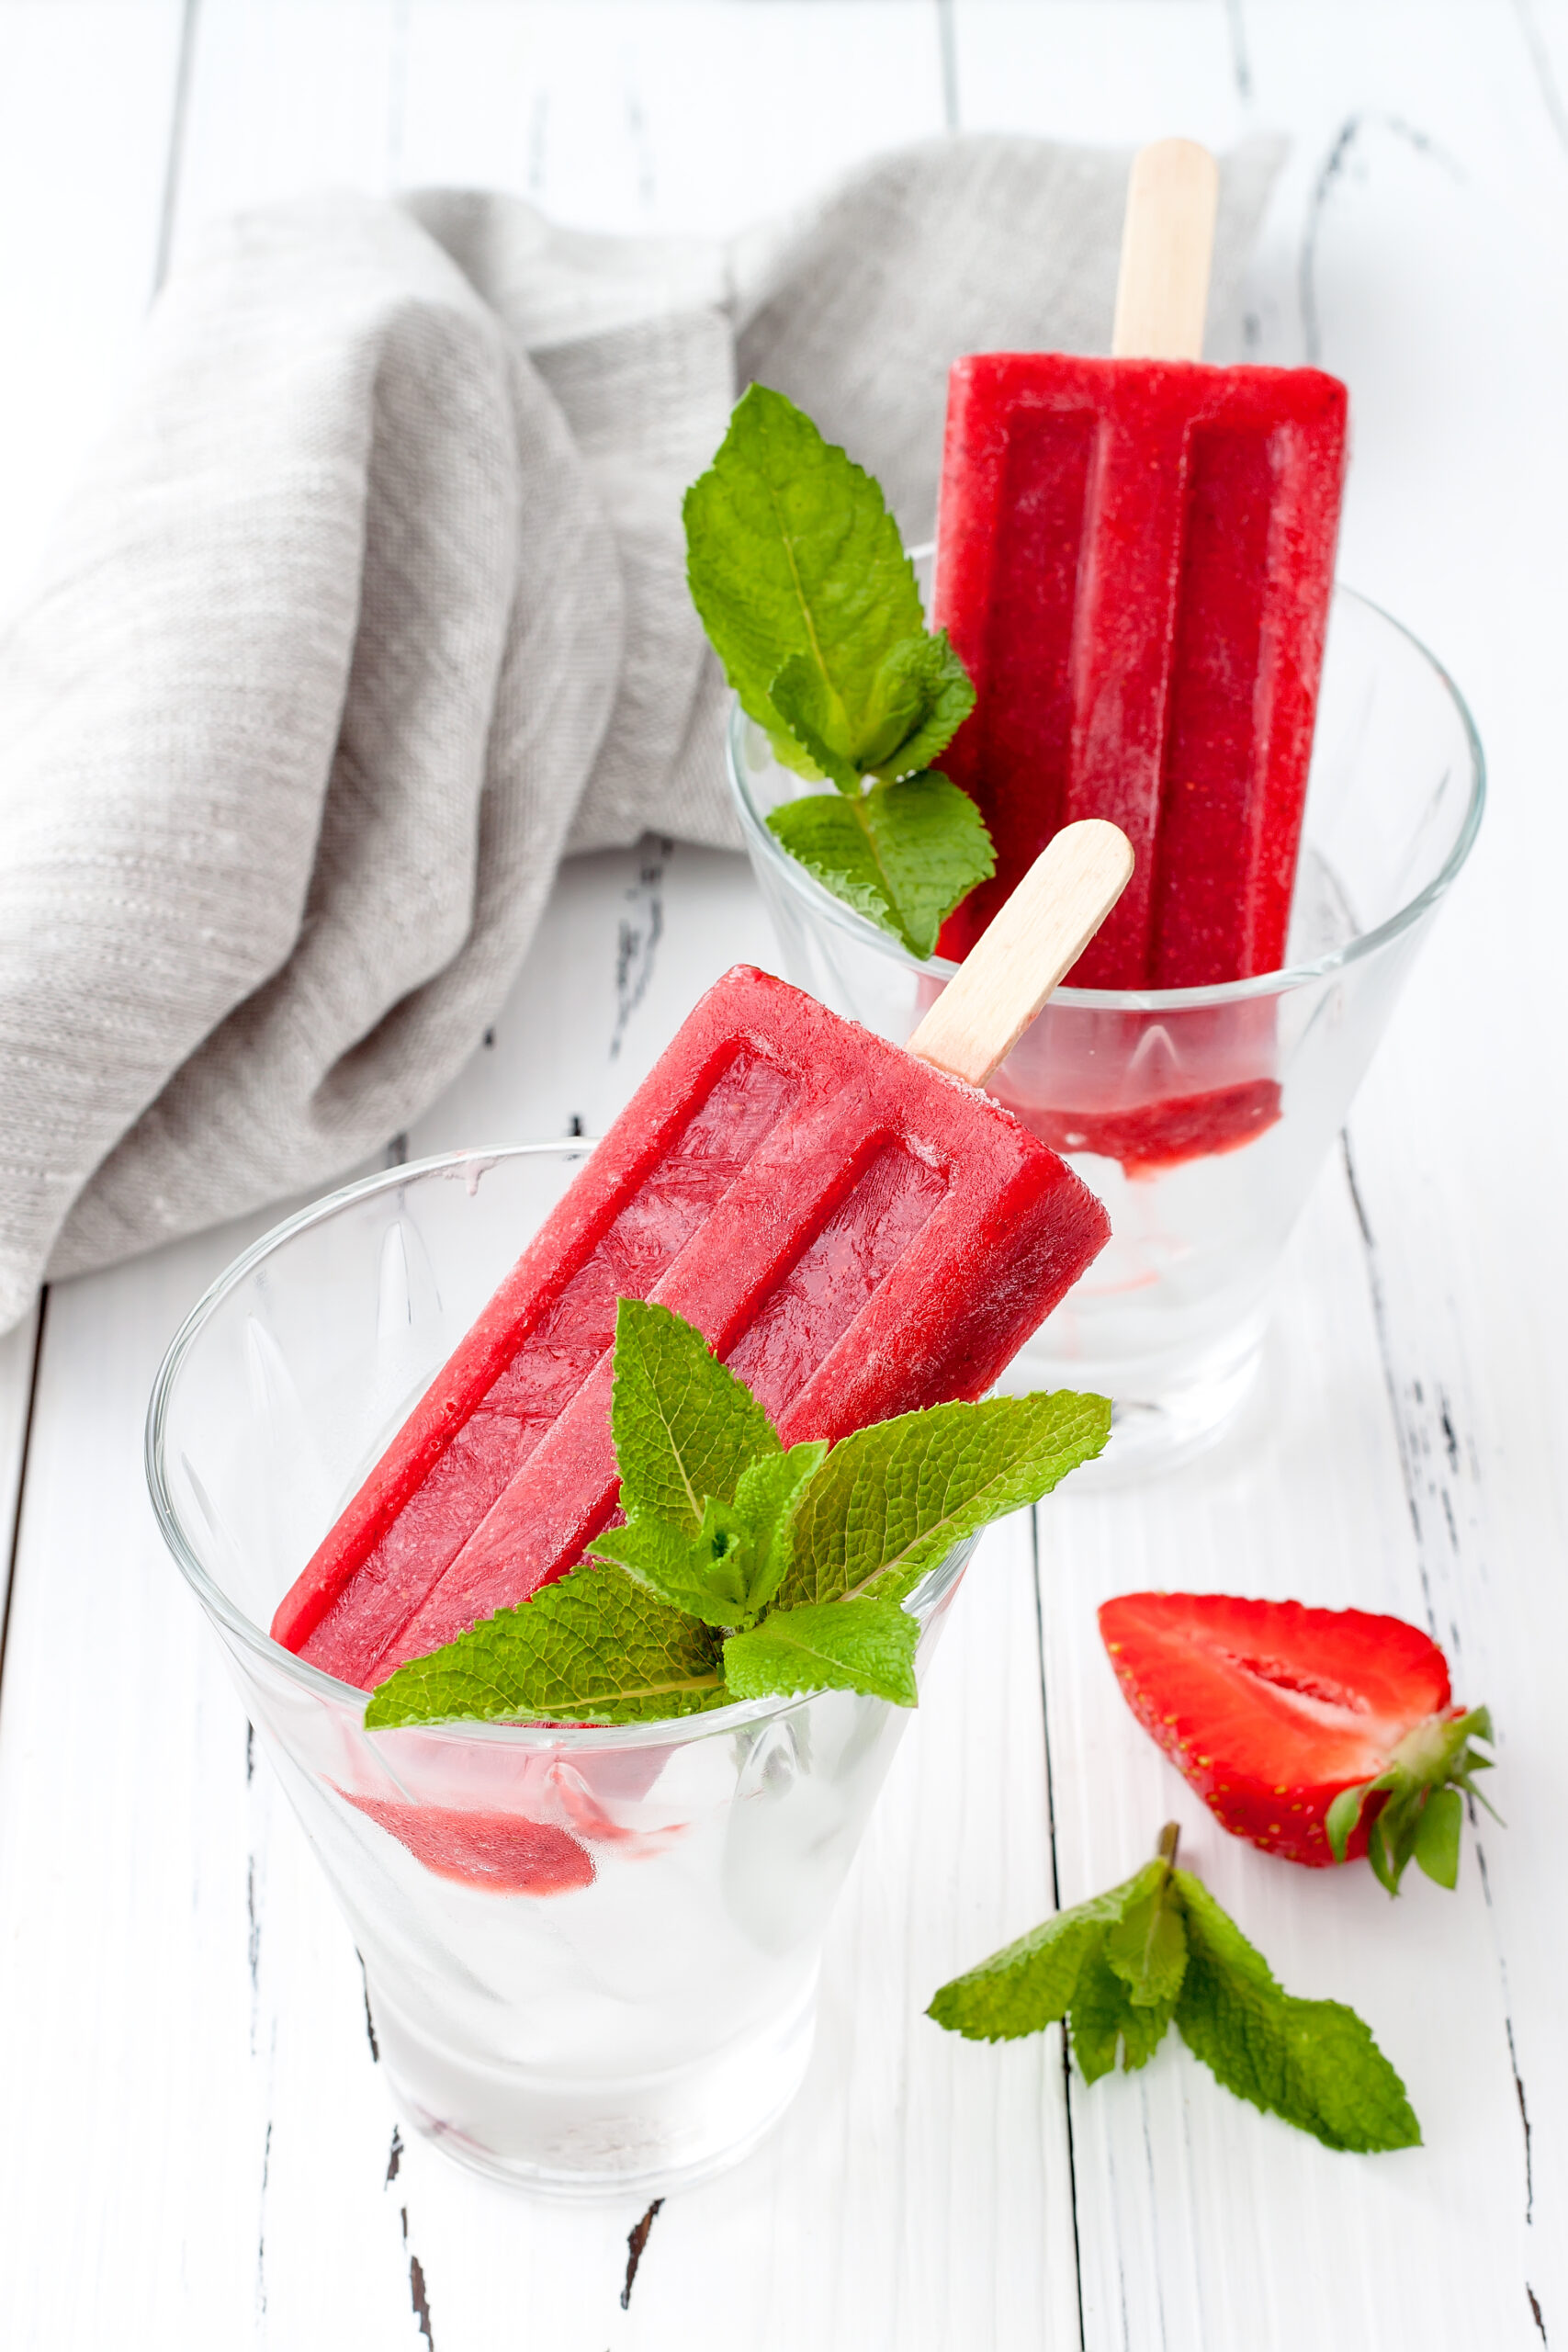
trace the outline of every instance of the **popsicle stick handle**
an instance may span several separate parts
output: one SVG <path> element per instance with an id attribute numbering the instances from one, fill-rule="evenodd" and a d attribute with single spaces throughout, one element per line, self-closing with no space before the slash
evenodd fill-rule
<path id="1" fill-rule="evenodd" d="M 1086 820 L 1063 827 L 1041 853 L 908 1042 L 908 1050 L 935 1067 L 978 1086 L 985 1085 L 1104 921 L 1132 876 L 1134 854 L 1124 833 L 1108 820 Z"/>
<path id="2" fill-rule="evenodd" d="M 1144 147 L 1134 157 L 1130 175 L 1111 345 L 1112 356 L 1196 360 L 1201 356 L 1219 183 L 1218 165 L 1205 148 L 1190 141 L 1170 139 Z"/>

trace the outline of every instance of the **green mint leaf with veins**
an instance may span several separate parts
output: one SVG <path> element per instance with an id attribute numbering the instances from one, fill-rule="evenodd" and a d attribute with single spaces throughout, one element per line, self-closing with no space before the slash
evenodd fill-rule
<path id="1" fill-rule="evenodd" d="M 713 465 L 687 492 L 683 505 L 691 594 L 706 632 L 747 714 L 768 732 L 781 759 L 803 774 L 818 772 L 772 698 L 773 684 L 795 655 L 815 673 L 813 729 L 834 754 L 856 769 L 897 749 L 889 736 L 903 673 L 892 658 L 901 646 L 924 635 L 924 616 L 913 570 L 877 484 L 782 394 L 753 384 L 738 404 Z"/>
<path id="2" fill-rule="evenodd" d="M 835 796 L 813 795 L 784 802 L 768 813 L 766 823 L 784 848 L 834 896 L 907 945 L 908 942 L 856 803 Z"/>
<path id="3" fill-rule="evenodd" d="M 772 1421 L 743 1383 L 717 1361 L 696 1329 L 662 1306 L 623 1297 L 616 1313 L 611 1421 L 621 1483 L 621 1505 L 630 1520 L 649 1514 L 697 1535 L 708 1498 L 733 1503 L 743 1474 L 750 1463 L 783 1451 Z"/>
<path id="4" fill-rule="evenodd" d="M 1129 1880 L 1103 1894 L 1059 1914 L 940 1989 L 926 2012 L 943 2027 L 975 2040 L 995 2041 L 1027 2036 L 1068 2015 L 1090 1963 L 1100 1960 L 1108 1934 L 1128 1907 L 1156 1884 L 1164 1865 L 1153 1861 Z"/>
<path id="5" fill-rule="evenodd" d="M 616 1569 L 585 1567 L 545 1588 L 516 1608 L 502 1610 L 434 1653 L 398 1668 L 374 1692 L 364 1717 L 368 1729 L 452 1721 L 578 1719 L 610 1724 L 654 1721 L 694 1713 L 726 1702 L 718 1636 L 694 1617 L 676 1610 Z"/>
<path id="6" fill-rule="evenodd" d="M 1398 2075 L 1378 2048 L 1369 2029 L 1351 2009 L 1335 2001 L 1298 1999 L 1283 1992 L 1260 1955 L 1191 1872 L 1172 1873 L 1186 1918 L 1189 1962 L 1175 2016 L 1180 2036 L 1226 2088 L 1335 2148 L 1367 2153 L 1420 2144 L 1420 2130 Z"/>
<path id="7" fill-rule="evenodd" d="M 852 798 L 862 792 L 863 773 L 847 752 L 838 748 L 833 738 L 843 733 L 841 711 L 836 707 L 820 668 L 808 656 L 795 654 L 784 663 L 771 685 L 770 700 L 795 742 L 814 769 Z"/>
<path id="8" fill-rule="evenodd" d="M 739 402 L 713 466 L 685 494 L 690 591 L 707 634 L 747 714 L 766 731 L 779 759 L 801 775 L 829 779 L 844 801 L 813 796 L 772 812 L 768 820 L 778 840 L 830 890 L 923 958 L 932 952 L 942 920 L 995 865 L 990 840 L 975 803 L 931 767 L 975 705 L 974 688 L 945 633 L 929 634 L 913 571 L 876 483 L 783 395 L 754 384 Z"/>
<path id="9" fill-rule="evenodd" d="M 807 655 L 794 653 L 783 665 L 770 687 L 770 700 L 795 741 L 818 771 L 852 797 L 868 775 L 890 782 L 931 766 L 974 707 L 976 690 L 945 632 L 903 639 L 888 654 L 878 681 L 876 718 L 853 753 L 842 750 L 838 710 L 820 668 Z"/>
<path id="10" fill-rule="evenodd" d="M 694 1535 L 686 1521 L 676 1522 L 640 1511 L 624 1525 L 606 1529 L 590 1544 L 590 1557 L 614 1565 L 667 1601 L 716 1627 L 732 1629 L 748 1624 L 772 1601 L 789 1558 L 790 1514 L 801 1492 L 829 1450 L 824 1440 L 758 1458 L 741 1475 L 733 1502 L 705 1497 L 701 1523 Z"/>
<path id="11" fill-rule="evenodd" d="M 889 750 L 869 759 L 866 764 L 886 776 L 903 776 L 932 765 L 974 707 L 976 696 L 969 675 L 944 630 L 916 639 L 889 658 L 895 675 L 888 694 L 895 724 L 907 727 Z"/>
<path id="12" fill-rule="evenodd" d="M 1093 1395 L 1056 1393 L 938 1406 L 866 1428 L 839 1442 L 806 1490 L 795 1512 L 791 1534 L 792 1558 L 778 1600 L 785 1607 L 866 1593 L 885 1600 L 902 1600 L 955 1544 L 1007 1512 L 1041 1499 L 1072 1469 L 1100 1453 L 1110 1431 L 1110 1403 Z"/>
<path id="13" fill-rule="evenodd" d="M 913 1664 L 919 1629 L 916 1621 L 894 1602 L 863 1599 L 776 1610 L 753 1629 L 732 1635 L 724 1645 L 724 1673 L 731 1695 L 740 1700 L 831 1689 L 849 1690 L 910 1708 L 918 1702 Z"/>
<path id="14" fill-rule="evenodd" d="M 829 1441 L 806 1441 L 782 1453 L 763 1456 L 750 1464 L 739 1481 L 734 1506 L 736 1520 L 751 1544 L 747 1563 L 746 1611 L 753 1617 L 773 1603 L 792 1556 L 794 1513 L 806 1489 L 829 1453 Z"/>
<path id="15" fill-rule="evenodd" d="M 934 952 L 942 923 L 962 898 L 996 870 L 989 835 L 972 799 L 938 771 L 928 769 L 893 783 L 876 783 L 854 798 L 814 795 L 782 803 L 767 815 L 768 827 L 787 851 L 829 890 L 894 936 L 921 960 Z"/>
<path id="16" fill-rule="evenodd" d="M 391 1675 L 374 1694 L 365 1719 L 371 1728 L 447 1720 L 561 1719 L 619 1723 L 682 1715 L 745 1698 L 840 1688 L 913 1706 L 919 1624 L 898 1605 L 927 1571 L 989 1520 L 1038 1498 L 1103 1444 L 1110 1422 L 1105 1399 L 1063 1395 L 942 1406 L 829 1442 L 811 1440 L 784 1450 L 765 1410 L 682 1318 L 652 1303 L 621 1299 L 617 1310 L 611 1411 L 626 1521 L 592 1539 L 587 1566 Z"/>
<path id="17" fill-rule="evenodd" d="M 1126 1905 L 1105 1939 L 1104 1957 L 1108 1967 L 1126 1987 L 1129 2000 L 1136 2008 L 1152 2009 L 1174 2003 L 1180 1990 L 1188 1958 L 1188 1945 L 1180 1910 L 1171 1899 L 1170 1873 L 1163 1869 L 1156 1883 Z"/>
<path id="18" fill-rule="evenodd" d="M 995 872 L 995 856 L 989 835 L 973 800 L 939 771 L 928 768 L 891 783 L 874 784 L 855 805 L 905 944 L 922 959 L 934 952 L 942 923 L 962 898 Z"/>
<path id="19" fill-rule="evenodd" d="M 667 1521 L 645 1516 L 603 1532 L 590 1545 L 589 1558 L 616 1567 L 671 1606 L 717 1628 L 735 1625 L 745 1613 L 744 1540 L 733 1523 L 733 1508 L 710 1500 L 695 1537 Z"/>
<path id="20" fill-rule="evenodd" d="M 1149 2006 L 1134 2003 L 1126 1982 L 1111 1968 L 1102 1949 L 1088 1962 L 1072 2002 L 1070 2020 L 1071 2047 L 1085 2082 L 1091 2084 L 1114 2069 L 1120 2057 L 1123 2071 L 1136 2071 L 1147 2063 L 1165 2036 L 1175 2006 L 1171 1999 Z"/>
<path id="21" fill-rule="evenodd" d="M 1363 2022 L 1340 2003 L 1297 1999 L 1281 1990 L 1264 1961 L 1192 1873 L 1174 1867 L 1174 1825 L 1162 1836 L 1160 1858 L 1108 1894 L 1069 1909 L 940 1989 L 927 2011 L 937 2023 L 975 2039 L 1015 2038 L 1066 2018 L 1080 2071 L 1090 2083 L 1121 2062 L 1126 2071 L 1146 2064 L 1173 2018 L 1182 2038 L 1226 2088 L 1335 2148 L 1371 2152 L 1419 2144 L 1419 2128 L 1401 2083 Z"/>

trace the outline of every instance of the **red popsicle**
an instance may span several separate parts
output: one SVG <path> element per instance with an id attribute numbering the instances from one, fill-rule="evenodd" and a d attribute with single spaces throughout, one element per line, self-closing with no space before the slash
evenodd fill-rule
<path id="1" fill-rule="evenodd" d="M 1131 854 L 1112 827 L 1095 824 L 1062 836 L 904 1051 L 885 1043 L 774 978 L 739 966 L 708 991 L 279 1605 L 275 1638 L 344 1680 L 365 1687 L 572 1566 L 615 1510 L 618 1488 L 608 1414 L 615 1301 L 654 1296 L 693 1322 L 767 1407 L 785 1441 L 830 1436 L 942 1400 L 980 1396 L 1101 1247 L 1110 1230 L 1100 1204 L 1061 1159 L 978 1089 L 1125 884 Z"/>
<path id="2" fill-rule="evenodd" d="M 942 765 L 980 804 L 998 852 L 997 876 L 965 899 L 943 929 L 942 953 L 964 956 L 1021 874 L 1061 825 L 1089 815 L 1112 819 L 1130 837 L 1137 860 L 1133 886 L 1071 976 L 1072 986 L 1123 989 L 1201 987 L 1277 968 L 1283 959 L 1311 746 L 1345 459 L 1345 388 L 1315 368 L 1214 368 L 1164 355 L 1201 343 L 1213 166 L 1201 151 L 1173 141 L 1141 156 L 1132 187 L 1116 337 L 1111 359 L 990 353 L 959 359 L 952 372 L 940 513 L 935 611 L 974 678 L 978 702 Z"/>
<path id="3" fill-rule="evenodd" d="M 935 610 L 976 683 L 977 707 L 946 754 L 946 771 L 977 800 L 996 844 L 998 870 L 949 918 L 942 952 L 965 954 L 1012 883 L 1064 822 L 1106 815 L 1129 833 L 1138 860 L 1133 886 L 1071 978 L 1073 986 L 1129 989 L 1201 987 L 1277 968 L 1283 962 L 1330 587 L 1344 451 L 1344 388 L 1316 370 L 985 354 L 956 362 L 951 382 Z"/>

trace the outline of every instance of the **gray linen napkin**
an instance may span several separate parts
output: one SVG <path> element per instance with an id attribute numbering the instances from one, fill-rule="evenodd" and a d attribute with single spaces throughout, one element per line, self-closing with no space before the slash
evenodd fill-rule
<path id="1" fill-rule="evenodd" d="M 339 194 L 265 209 L 227 224 L 174 277 L 152 313 L 135 386 L 70 505 L 24 608 L 0 641 L 0 1329 L 24 1313 L 42 1276 L 79 1272 L 335 1176 L 373 1151 L 436 1094 L 479 1042 L 517 975 L 561 854 L 660 831 L 733 846 L 721 752 L 724 691 L 684 593 L 680 495 L 714 451 L 738 385 L 757 377 L 786 391 L 881 478 L 910 538 L 931 535 L 947 364 L 964 349 L 1104 347 L 1128 157 L 1011 138 L 959 138 L 880 158 L 799 215 L 729 243 L 600 238 L 559 229 L 515 198 L 434 193 L 396 203 Z M 1260 141 L 1225 163 L 1214 277 L 1215 356 L 1232 357 L 1238 281 L 1280 153 Z"/>

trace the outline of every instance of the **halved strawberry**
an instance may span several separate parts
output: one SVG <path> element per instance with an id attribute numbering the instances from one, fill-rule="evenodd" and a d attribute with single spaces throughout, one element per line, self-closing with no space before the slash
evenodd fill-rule
<path id="1" fill-rule="evenodd" d="M 1394 1617 L 1224 1596 L 1146 1592 L 1121 1596 L 1099 1610 L 1100 1629 L 1132 1710 L 1227 1830 L 1286 1859 L 1316 1867 L 1366 1854 L 1391 1894 L 1412 1856 L 1438 1882 L 1452 1887 L 1457 1874 L 1462 1790 L 1474 1794 L 1471 1776 L 1489 1763 L 1470 1747 L 1471 1738 L 1492 1738 L 1486 1711 L 1455 1709 L 1444 1655 L 1422 1631 Z"/>

